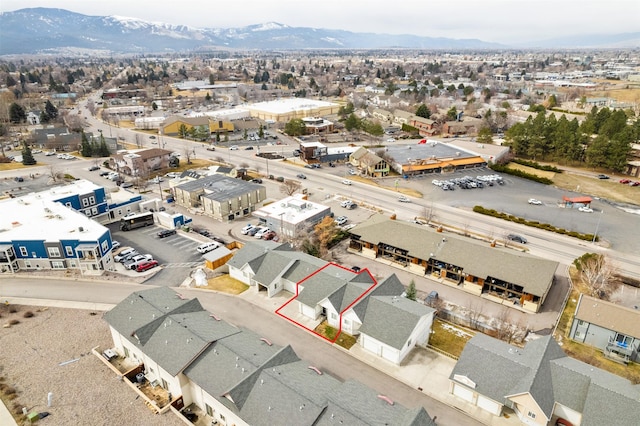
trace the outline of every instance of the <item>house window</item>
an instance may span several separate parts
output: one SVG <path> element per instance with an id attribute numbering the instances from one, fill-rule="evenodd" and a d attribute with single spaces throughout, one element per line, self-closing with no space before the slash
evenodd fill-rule
<path id="1" fill-rule="evenodd" d="M 25 268 L 27 269 L 31 269 L 32 267 L 31 261 L 25 261 Z"/>
<path id="2" fill-rule="evenodd" d="M 581 338 L 582 337 L 582 333 L 580 331 L 576 331 L 575 333 L 575 337 L 577 338 Z"/>
<path id="3" fill-rule="evenodd" d="M 73 250 L 74 249 L 70 246 L 67 246 L 65 247 L 66 255 L 70 257 L 74 255 Z"/>
<path id="4" fill-rule="evenodd" d="M 94 205 L 95 203 L 95 198 L 94 196 L 90 196 L 89 199 L 89 203 L 90 205 Z"/>
<path id="5" fill-rule="evenodd" d="M 337 314 L 334 312 L 332 312 L 331 315 L 330 314 L 332 320 L 336 320 L 337 318 Z"/>
<path id="6" fill-rule="evenodd" d="M 227 421 L 226 420 L 224 416 L 225 415 L 220 414 L 220 420 L 223 422 Z"/>
<path id="7" fill-rule="evenodd" d="M 529 418 L 534 419 L 536 418 L 536 414 L 533 412 L 529 411 L 527 415 Z"/>
<path id="8" fill-rule="evenodd" d="M 21 246 L 20 248 L 19 246 L 20 254 L 23 256 L 27 256 L 28 254 L 26 247 Z"/>
<path id="9" fill-rule="evenodd" d="M 60 261 L 51 261 L 52 269 L 65 269 L 64 262 Z"/>
<path id="10" fill-rule="evenodd" d="M 584 321 L 583 320 L 579 320 L 578 323 L 579 326 L 583 326 L 584 325 Z"/>
<path id="11" fill-rule="evenodd" d="M 91 209 L 92 215 L 97 215 L 98 211 L 96 207 L 94 207 Z"/>
<path id="12" fill-rule="evenodd" d="M 106 240 L 104 241 L 103 241 L 101 245 L 103 253 L 107 251 L 109 246 Z"/>
<path id="13" fill-rule="evenodd" d="M 213 411 L 212 407 L 205 403 L 205 407 L 207 415 L 213 417 L 214 409 Z"/>
<path id="14" fill-rule="evenodd" d="M 47 247 L 47 249 L 49 257 L 61 257 L 60 252 L 58 247 Z"/>
<path id="15" fill-rule="evenodd" d="M 88 202 L 89 200 L 85 198 L 83 198 L 82 201 L 82 205 L 83 207 L 87 207 L 89 206 L 89 202 Z"/>
<path id="16" fill-rule="evenodd" d="M 168 390 L 168 384 L 165 379 L 161 379 L 162 385 L 161 385 L 164 389 Z"/>
<path id="17" fill-rule="evenodd" d="M 71 202 L 66 202 L 65 205 L 66 207 L 71 208 L 72 208 L 72 206 Z"/>

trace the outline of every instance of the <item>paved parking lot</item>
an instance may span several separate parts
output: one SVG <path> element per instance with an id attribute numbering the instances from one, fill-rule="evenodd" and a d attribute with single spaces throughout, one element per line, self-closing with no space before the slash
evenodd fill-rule
<path id="1" fill-rule="evenodd" d="M 120 231 L 116 223 L 109 225 L 112 234 L 112 238 L 120 242 L 122 246 L 130 246 L 136 248 L 140 254 L 150 253 L 160 263 L 162 270 L 144 283 L 154 285 L 177 286 L 187 277 L 191 269 L 203 264 L 202 255 L 196 251 L 196 247 L 208 239 L 199 235 L 180 231 L 176 234 L 162 239 L 157 237 L 157 232 L 164 228 L 157 226 L 151 226 L 130 231 Z"/>

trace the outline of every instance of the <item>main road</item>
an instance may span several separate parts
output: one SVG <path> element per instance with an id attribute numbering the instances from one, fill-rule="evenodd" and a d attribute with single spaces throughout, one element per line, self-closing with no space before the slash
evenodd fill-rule
<path id="1" fill-rule="evenodd" d="M 198 298 L 205 309 L 233 325 L 246 328 L 281 346 L 291 345 L 300 358 L 325 371 L 342 381 L 354 379 L 409 408 L 423 406 L 432 417 L 437 416 L 439 425 L 458 425 L 467 426 L 483 424 L 458 411 L 392 378 L 294 325 L 288 321 L 241 298 L 213 292 L 183 288 L 178 291 L 189 298 Z M 101 304 L 117 304 L 133 292 L 149 289 L 147 285 L 98 282 L 94 281 L 74 281 L 34 278 L 14 278 L 0 281 L 0 298 L 13 297 L 32 299 L 42 299 Z"/>

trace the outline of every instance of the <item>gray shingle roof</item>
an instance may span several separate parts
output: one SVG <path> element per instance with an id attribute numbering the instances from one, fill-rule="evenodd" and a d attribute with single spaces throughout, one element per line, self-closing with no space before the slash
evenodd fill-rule
<path id="1" fill-rule="evenodd" d="M 550 288 L 558 263 L 506 248 L 492 247 L 488 244 L 453 234 L 439 233 L 428 227 L 390 219 L 377 214 L 349 231 L 361 240 L 376 244 L 383 243 L 407 250 L 408 255 L 422 259 L 434 259 L 461 267 L 464 272 L 485 279 L 491 277 L 522 286 L 527 292 L 537 296 L 544 296 Z"/>
<path id="2" fill-rule="evenodd" d="M 553 393 L 549 391 L 551 380 L 549 361 L 566 356 L 550 335 L 528 343 L 524 349 L 513 346 L 501 341 L 482 334 L 476 334 L 466 345 L 450 376 L 451 380 L 456 375 L 466 376 L 477 384 L 476 391 L 496 401 L 504 404 L 509 396 L 529 392 L 549 418 L 553 409 Z"/>
<path id="3" fill-rule="evenodd" d="M 454 380 L 455 375 L 465 376 L 476 383 L 477 392 L 501 403 L 506 403 L 507 397 L 529 392 L 550 419 L 556 402 L 583 413 L 583 425 L 593 426 L 605 424 L 628 425 L 637 425 L 640 411 L 640 385 L 633 385 L 627 380 L 577 360 L 567 357 L 551 335 L 529 342 L 523 350 L 482 334 L 477 334 L 468 342 L 451 374 L 450 379 Z"/>
<path id="4" fill-rule="evenodd" d="M 300 292 L 297 299 L 301 304 L 314 307 L 321 301 L 333 295 L 334 295 L 334 307 L 338 309 L 347 301 L 340 296 L 347 294 L 335 293 L 345 286 L 348 282 L 358 275 L 352 271 L 346 269 L 332 264 L 330 264 L 321 270 L 300 283 L 304 287 Z M 368 285 L 359 285 L 363 292 L 374 283 L 372 278 Z M 348 297 L 353 297 L 353 291 L 349 291 Z"/>
<path id="5" fill-rule="evenodd" d="M 267 252 L 271 250 L 290 250 L 290 246 L 287 244 L 270 241 L 266 241 L 261 239 L 260 240 L 248 242 L 241 249 L 237 251 L 231 259 L 227 262 L 229 265 L 239 269 L 248 263 L 262 256 Z"/>
<path id="6" fill-rule="evenodd" d="M 319 375 L 305 362 L 300 360 L 290 346 L 283 348 L 266 341 L 254 333 L 217 320 L 204 310 L 197 299 L 185 300 L 166 286 L 134 293 L 104 315 L 105 320 L 118 332 L 136 345 L 170 374 L 176 376 L 181 370 L 191 380 L 222 404 L 235 412 L 246 422 L 253 425 L 272 425 L 276 424 L 315 425 L 326 408 L 330 398 L 341 403 L 340 409 L 363 416 L 364 425 L 380 424 L 379 418 L 397 419 L 390 423 L 410 426 L 431 425 L 431 420 L 423 409 L 409 410 L 396 404 L 392 406 L 373 396 L 375 392 L 360 384 L 341 385 L 338 380 L 326 374 Z M 138 343 L 137 334 L 143 335 L 145 343 Z M 359 395 L 350 395 L 356 390 Z"/>
<path id="7" fill-rule="evenodd" d="M 380 397 L 378 393 L 356 381 L 345 381 L 342 386 L 329 396 L 329 404 L 315 426 L 332 426 L 341 424 L 352 426 L 387 425 L 396 425 L 400 426 L 417 425 L 431 426 L 435 424 L 423 409 L 415 410 L 409 410 L 397 404 L 392 405 Z"/>
<path id="8" fill-rule="evenodd" d="M 402 349 L 406 344 L 411 334 L 415 329 L 418 323 L 423 317 L 434 314 L 435 310 L 420 303 L 405 298 L 401 296 L 370 296 L 369 300 L 360 331 L 362 333 L 370 336 L 398 350 Z"/>
<path id="9" fill-rule="evenodd" d="M 201 387 L 209 394 L 218 398 L 241 382 L 283 348 L 274 344 L 270 345 L 253 332 L 243 329 L 236 329 L 237 333 L 228 336 L 214 343 L 196 360 L 183 372 L 186 376 Z"/>

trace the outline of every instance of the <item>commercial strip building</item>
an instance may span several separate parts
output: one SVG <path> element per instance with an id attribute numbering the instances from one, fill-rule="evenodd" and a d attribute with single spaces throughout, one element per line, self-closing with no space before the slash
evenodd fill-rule
<path id="1" fill-rule="evenodd" d="M 134 367 L 123 376 L 135 380 L 136 373 L 149 383 L 168 392 L 168 404 L 177 410 L 196 405 L 206 417 L 207 424 L 214 422 L 239 425 L 267 425 L 290 424 L 300 425 L 359 424 L 363 425 L 388 424 L 415 426 L 436 425 L 424 408 L 408 409 L 356 381 L 342 382 L 299 358 L 290 346 L 280 347 L 248 330 L 240 329 L 218 319 L 215 314 L 205 311 L 197 299 L 186 299 L 166 286 L 134 293 L 103 316 L 111 330 L 114 346 L 110 352 L 133 363 Z"/>
<path id="2" fill-rule="evenodd" d="M 381 215 L 374 215 L 366 221 L 351 229 L 351 238 L 348 250 L 368 258 L 383 261 L 390 265 L 422 276 L 426 275 L 443 283 L 490 300 L 530 312 L 539 312 L 554 282 L 558 262 L 550 261 L 508 248 L 449 233 L 442 233 L 432 228 L 407 222 L 393 220 Z"/>
<path id="3" fill-rule="evenodd" d="M 286 123 L 293 119 L 301 119 L 309 117 L 318 117 L 337 114 L 340 107 L 337 103 L 303 98 L 289 98 L 246 105 L 242 107 L 250 111 L 251 116 L 265 121 L 280 122 Z"/>

